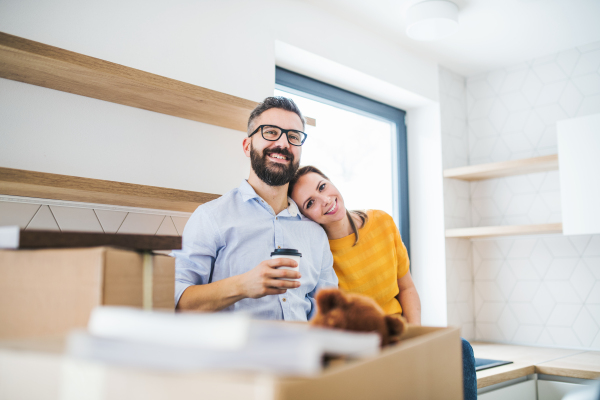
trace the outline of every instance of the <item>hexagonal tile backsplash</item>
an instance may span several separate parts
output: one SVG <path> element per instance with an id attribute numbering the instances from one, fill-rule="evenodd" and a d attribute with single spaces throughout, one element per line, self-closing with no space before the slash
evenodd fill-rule
<path id="1" fill-rule="evenodd" d="M 554 345 L 571 347 L 600 349 L 600 235 L 569 237 L 561 235 L 549 235 L 536 237 L 481 240 L 472 241 L 474 285 L 475 338 L 482 340 L 499 340 L 507 342 Z"/>
<path id="2" fill-rule="evenodd" d="M 600 235 L 579 236 L 545 235 L 480 240 L 446 239 L 448 306 L 448 323 L 463 327 L 463 336 L 472 339 L 528 344 L 600 349 Z M 443 166 L 449 168 L 557 153 L 556 120 L 600 113 L 600 42 L 465 79 L 444 69 L 440 69 L 440 98 Z M 449 179 L 444 180 L 445 221 L 447 229 L 460 227 L 551 223 L 561 221 L 560 189 L 558 171 L 551 171 L 468 183 Z M 464 274 L 465 262 L 471 267 L 471 276 Z M 473 307 L 471 315 L 464 311 L 471 303 Z"/>

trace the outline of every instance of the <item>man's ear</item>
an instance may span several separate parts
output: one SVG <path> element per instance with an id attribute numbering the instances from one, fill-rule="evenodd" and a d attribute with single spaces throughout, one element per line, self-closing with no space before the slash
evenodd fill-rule
<path id="1" fill-rule="evenodd" d="M 246 156 L 249 157 L 250 157 L 250 149 L 252 137 L 245 137 L 243 141 L 243 150 Z"/>

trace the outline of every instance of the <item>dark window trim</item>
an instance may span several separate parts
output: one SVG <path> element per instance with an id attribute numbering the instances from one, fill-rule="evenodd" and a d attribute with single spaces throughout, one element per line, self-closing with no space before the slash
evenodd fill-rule
<path id="1" fill-rule="evenodd" d="M 396 206 L 399 218 L 399 230 L 410 257 L 410 239 L 408 181 L 407 138 L 405 120 L 406 112 L 388 105 L 348 91 L 276 66 L 276 85 L 279 89 L 287 91 L 337 106 L 342 106 L 352 111 L 378 117 L 394 123 L 396 128 L 396 138 L 395 143 L 397 155 L 396 160 L 397 196 L 398 202 Z"/>

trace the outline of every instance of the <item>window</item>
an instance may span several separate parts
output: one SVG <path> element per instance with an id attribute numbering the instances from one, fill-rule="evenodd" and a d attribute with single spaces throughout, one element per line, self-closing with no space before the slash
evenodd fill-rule
<path id="1" fill-rule="evenodd" d="M 343 196 L 348 209 L 381 209 L 393 216 L 400 231 L 403 240 L 410 255 L 410 246 L 408 208 L 408 176 L 407 165 L 405 112 L 390 106 L 278 67 L 276 71 L 276 86 L 275 95 L 285 96 L 293 99 L 305 115 L 317 119 L 317 127 L 306 126 L 308 137 L 302 151 L 301 165 L 313 165 L 322 170 L 338 188 Z"/>

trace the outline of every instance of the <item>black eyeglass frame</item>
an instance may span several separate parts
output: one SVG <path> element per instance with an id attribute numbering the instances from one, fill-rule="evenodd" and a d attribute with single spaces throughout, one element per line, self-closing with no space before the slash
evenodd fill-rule
<path id="1" fill-rule="evenodd" d="M 308 135 L 304 132 L 292 129 L 284 129 L 274 125 L 260 125 L 247 137 L 251 137 L 255 134 L 260 130 L 261 131 L 261 135 L 265 140 L 270 141 L 276 141 L 280 139 L 282 134 L 286 134 L 286 138 L 289 144 L 298 147 L 303 145 Z M 273 127 L 281 130 L 281 134 L 275 139 L 268 139 L 264 137 L 263 130 L 264 127 Z M 296 132 L 304 135 L 302 140 L 300 144 L 295 144 L 291 142 L 287 133 L 289 132 Z"/>

